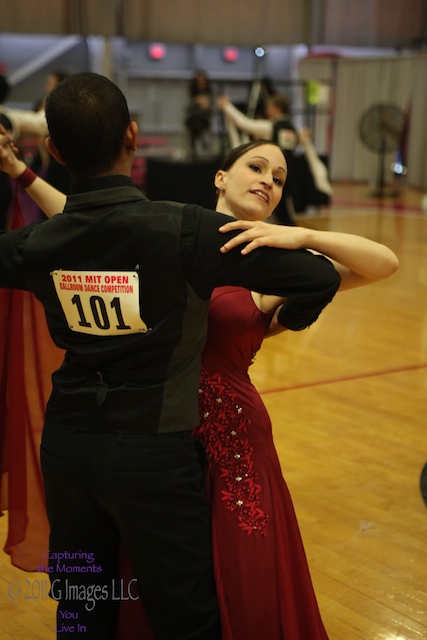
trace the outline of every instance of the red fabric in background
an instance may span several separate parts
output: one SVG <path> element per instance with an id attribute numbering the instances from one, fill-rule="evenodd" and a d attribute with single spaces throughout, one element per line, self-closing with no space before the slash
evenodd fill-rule
<path id="1" fill-rule="evenodd" d="M 11 557 L 12 564 L 27 571 L 37 571 L 47 549 L 49 528 L 45 510 L 43 484 L 40 466 L 39 449 L 46 405 L 51 389 L 51 374 L 61 364 L 64 354 L 53 343 L 48 332 L 43 306 L 29 292 L 0 289 L 0 511 L 8 510 L 8 534 L 4 549 Z M 22 227 L 24 223 L 17 196 L 14 198 L 11 229 Z"/>

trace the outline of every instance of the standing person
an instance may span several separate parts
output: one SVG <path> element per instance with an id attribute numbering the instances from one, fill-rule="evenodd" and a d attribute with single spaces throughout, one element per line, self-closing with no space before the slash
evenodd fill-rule
<path id="1" fill-rule="evenodd" d="M 204 71 L 198 70 L 192 79 L 189 86 L 189 97 L 190 101 L 186 109 L 185 124 L 189 134 L 190 146 L 191 152 L 194 156 L 205 155 L 211 151 L 212 142 L 211 129 L 211 125 L 213 106 L 213 94 L 210 80 Z"/>
<path id="2" fill-rule="evenodd" d="M 217 230 L 231 218 L 193 205 L 148 201 L 129 180 L 136 149 L 137 126 L 130 119 L 126 100 L 116 85 L 95 73 L 70 75 L 47 96 L 46 115 L 49 128 L 48 150 L 69 169 L 74 186 L 61 216 L 0 235 L 0 286 L 32 291 L 44 306 L 49 330 L 56 345 L 67 351 L 62 367 L 52 375 L 53 389 L 47 408 L 40 450 L 50 528 L 49 574 L 53 597 L 58 598 L 58 633 L 66 612 L 78 621 L 67 636 L 81 638 L 82 628 L 94 639 L 115 637 L 118 599 L 111 592 L 117 573 L 118 540 L 123 539 L 156 638 L 190 640 L 218 637 L 218 610 L 213 580 L 209 512 L 202 488 L 200 468 L 191 432 L 198 424 L 198 395 L 201 351 L 204 343 L 209 299 L 214 287 L 229 283 L 286 297 L 278 320 L 289 329 L 299 330 L 311 324 L 335 294 L 341 280 L 331 262 L 307 252 L 264 248 L 245 257 L 237 250 L 224 254 L 219 248 L 236 233 L 223 235 Z M 286 172 L 285 160 L 268 178 L 266 189 L 283 184 Z M 30 188 L 35 176 L 28 169 L 15 175 L 19 183 Z M 262 201 L 258 188 L 250 197 Z M 34 190 L 42 181 L 34 179 Z"/>
<path id="3" fill-rule="evenodd" d="M 223 640 L 253 640 L 263 634 L 271 640 L 323 640 L 327 637 L 319 614 L 296 518 L 289 493 L 281 472 L 273 440 L 270 420 L 260 397 L 250 382 L 247 370 L 265 335 L 277 331 L 276 308 L 284 301 L 236 287 L 220 287 L 214 291 L 209 308 L 207 341 L 202 355 L 203 369 L 199 402 L 201 425 L 193 434 L 203 442 L 208 455 L 207 487 L 211 510 L 215 574 L 221 614 Z M 397 257 L 385 246 L 357 236 L 342 233 L 322 232 L 296 227 L 277 227 L 257 222 L 267 218 L 280 197 L 283 157 L 279 149 L 268 141 L 259 140 L 242 146 L 229 154 L 215 178 L 218 194 L 217 210 L 239 219 L 231 226 L 248 229 L 231 241 L 236 243 L 245 238 L 256 243 L 271 243 L 288 248 L 310 247 L 335 259 L 343 290 L 362 285 L 387 277 L 397 268 Z M 124 603 L 119 634 L 120 640 L 143 637 L 148 640 L 153 636 L 141 611 Z M 45 192 L 45 207 L 54 211 Z"/>

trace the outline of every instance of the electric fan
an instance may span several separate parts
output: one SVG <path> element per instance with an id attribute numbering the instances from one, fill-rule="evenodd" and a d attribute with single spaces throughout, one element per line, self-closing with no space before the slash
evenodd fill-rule
<path id="1" fill-rule="evenodd" d="M 376 189 L 373 195 L 380 197 L 385 196 L 385 164 L 386 154 L 392 152 L 397 152 L 401 144 L 405 126 L 405 115 L 400 107 L 392 103 L 379 103 L 373 105 L 363 112 L 359 124 L 359 134 L 362 141 L 370 150 L 378 154 L 378 171 Z"/>

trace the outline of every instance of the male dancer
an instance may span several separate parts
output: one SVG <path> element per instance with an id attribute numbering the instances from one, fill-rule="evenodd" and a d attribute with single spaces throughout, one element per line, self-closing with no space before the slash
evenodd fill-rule
<path id="1" fill-rule="evenodd" d="M 298 330 L 311 324 L 337 291 L 340 278 L 330 262 L 308 252 L 262 248 L 242 257 L 239 248 L 223 254 L 219 248 L 238 232 L 222 234 L 217 229 L 231 218 L 193 205 L 148 201 L 129 179 L 136 149 L 137 127 L 130 119 L 126 99 L 116 85 L 100 75 L 85 73 L 69 76 L 50 93 L 45 104 L 50 135 L 46 145 L 54 157 L 69 168 L 73 184 L 63 215 L 0 235 L 0 286 L 32 291 L 44 306 L 52 339 L 67 352 L 61 368 L 53 374 L 53 389 L 46 411 L 41 456 L 50 529 L 50 575 L 53 597 L 58 599 L 58 633 L 81 639 L 83 629 L 92 640 L 114 638 L 118 599 L 133 595 L 116 591 L 117 551 L 120 539 L 124 542 L 150 622 L 158 639 L 202 640 L 220 637 L 218 615 L 211 562 L 209 514 L 202 488 L 200 468 L 190 431 L 198 424 L 197 396 L 209 298 L 214 286 L 233 284 L 288 298 L 278 320 L 288 328 Z M 16 180 L 25 187 L 30 186 L 35 177 L 26 169 Z"/>

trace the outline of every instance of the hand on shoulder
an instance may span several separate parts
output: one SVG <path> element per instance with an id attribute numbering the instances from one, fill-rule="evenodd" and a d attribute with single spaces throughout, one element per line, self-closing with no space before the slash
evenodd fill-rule
<path id="1" fill-rule="evenodd" d="M 307 246 L 308 230 L 302 227 L 294 226 L 277 225 L 259 221 L 236 220 L 221 227 L 220 231 L 225 232 L 242 229 L 242 232 L 223 245 L 221 250 L 224 254 L 240 244 L 249 243 L 242 250 L 242 254 L 246 254 L 259 247 L 266 246 L 284 249 L 299 249 Z"/>

